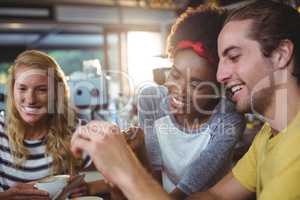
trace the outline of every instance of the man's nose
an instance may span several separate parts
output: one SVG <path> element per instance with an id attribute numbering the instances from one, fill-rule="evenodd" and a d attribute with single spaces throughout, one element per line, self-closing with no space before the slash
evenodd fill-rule
<path id="1" fill-rule="evenodd" d="M 221 84 L 226 84 L 227 81 L 231 78 L 233 71 L 233 70 L 232 66 L 228 65 L 226 65 L 220 61 L 219 66 L 218 64 L 217 77 L 218 82 L 223 83 Z"/>

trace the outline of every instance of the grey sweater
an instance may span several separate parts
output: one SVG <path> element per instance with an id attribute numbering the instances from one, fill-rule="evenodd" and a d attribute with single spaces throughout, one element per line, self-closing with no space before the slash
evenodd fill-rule
<path id="1" fill-rule="evenodd" d="M 208 144 L 205 149 L 195 156 L 192 162 L 187 166 L 184 174 L 175 186 L 188 195 L 194 192 L 205 190 L 212 186 L 226 174 L 230 165 L 232 152 L 236 143 L 240 139 L 245 127 L 245 121 L 243 115 L 236 112 L 232 102 L 223 99 L 216 107 L 214 114 L 212 114 L 206 125 L 210 127 L 210 134 L 211 136 Z M 183 130 L 176 122 L 173 116 L 169 111 L 168 104 L 168 96 L 167 89 L 161 86 L 146 87 L 139 93 L 138 100 L 138 107 L 139 123 L 140 127 L 144 129 L 145 135 L 145 142 L 149 160 L 152 166 L 153 170 L 158 170 L 162 171 L 164 168 L 162 158 L 162 150 L 159 144 L 158 138 L 155 131 L 154 125 L 157 120 L 168 115 L 170 115 L 170 117 L 175 126 L 182 130 Z M 204 129 L 200 128 L 190 132 L 187 130 L 184 131 L 191 134 Z M 174 149 L 174 153 L 178 150 Z"/>

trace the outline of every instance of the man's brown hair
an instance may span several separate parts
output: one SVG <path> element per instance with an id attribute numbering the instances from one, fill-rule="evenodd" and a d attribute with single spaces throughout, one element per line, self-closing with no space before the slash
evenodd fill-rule
<path id="1" fill-rule="evenodd" d="M 300 14 L 293 8 L 285 4 L 281 3 L 274 2 L 270 0 L 264 0 L 262 1 L 257 1 L 237 10 L 233 11 L 228 17 L 225 22 L 225 24 L 231 21 L 248 20 L 252 20 L 252 25 L 249 32 L 249 38 L 257 41 L 260 45 L 261 50 L 264 56 L 268 57 L 279 45 L 282 40 L 289 40 L 293 43 L 294 47 L 294 55 L 295 65 L 293 70 L 293 74 L 297 79 L 300 85 Z"/>

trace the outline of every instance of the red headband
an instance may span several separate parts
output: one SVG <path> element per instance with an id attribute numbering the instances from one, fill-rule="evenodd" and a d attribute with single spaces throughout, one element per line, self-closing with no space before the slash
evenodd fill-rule
<path id="1" fill-rule="evenodd" d="M 204 45 L 200 42 L 195 42 L 188 40 L 183 40 L 179 42 L 178 42 L 174 51 L 175 52 L 181 49 L 186 49 L 190 48 L 199 56 L 206 59 L 210 64 L 215 64 L 214 60 L 210 57 L 207 51 L 205 51 Z"/>

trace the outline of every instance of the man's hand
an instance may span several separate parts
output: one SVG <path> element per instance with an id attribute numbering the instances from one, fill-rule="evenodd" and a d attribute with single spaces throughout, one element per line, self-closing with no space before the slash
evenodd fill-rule
<path id="1" fill-rule="evenodd" d="M 96 121 L 92 121 L 85 126 L 79 127 L 76 132 L 73 136 L 71 142 L 72 146 L 72 150 L 77 157 L 82 151 L 86 151 L 91 157 L 95 166 L 102 174 L 106 179 L 108 181 L 114 184 L 119 183 L 120 179 L 126 181 L 128 173 L 133 172 L 135 167 L 136 159 L 132 152 L 128 146 L 123 134 L 121 134 L 120 130 L 116 125 L 105 122 Z"/>
<path id="2" fill-rule="evenodd" d="M 73 135 L 71 142 L 71 149 L 75 156 L 80 156 L 83 151 L 87 152 L 91 157 L 96 168 L 99 170 L 109 183 L 120 188 L 127 198 L 133 200 L 138 200 L 142 199 L 147 200 L 164 200 L 169 198 L 159 185 L 152 178 L 141 165 L 131 149 L 128 145 L 124 136 L 120 131 L 120 130 L 117 126 L 106 122 L 97 121 L 93 121 L 84 126 L 79 127 Z"/>
<path id="3" fill-rule="evenodd" d="M 134 153 L 135 155 L 142 164 L 148 171 L 148 172 L 152 172 L 150 163 L 148 159 L 145 143 L 144 136 L 144 130 L 139 127 L 131 127 L 127 130 L 126 130 L 124 135 L 127 142 L 131 149 Z"/>

